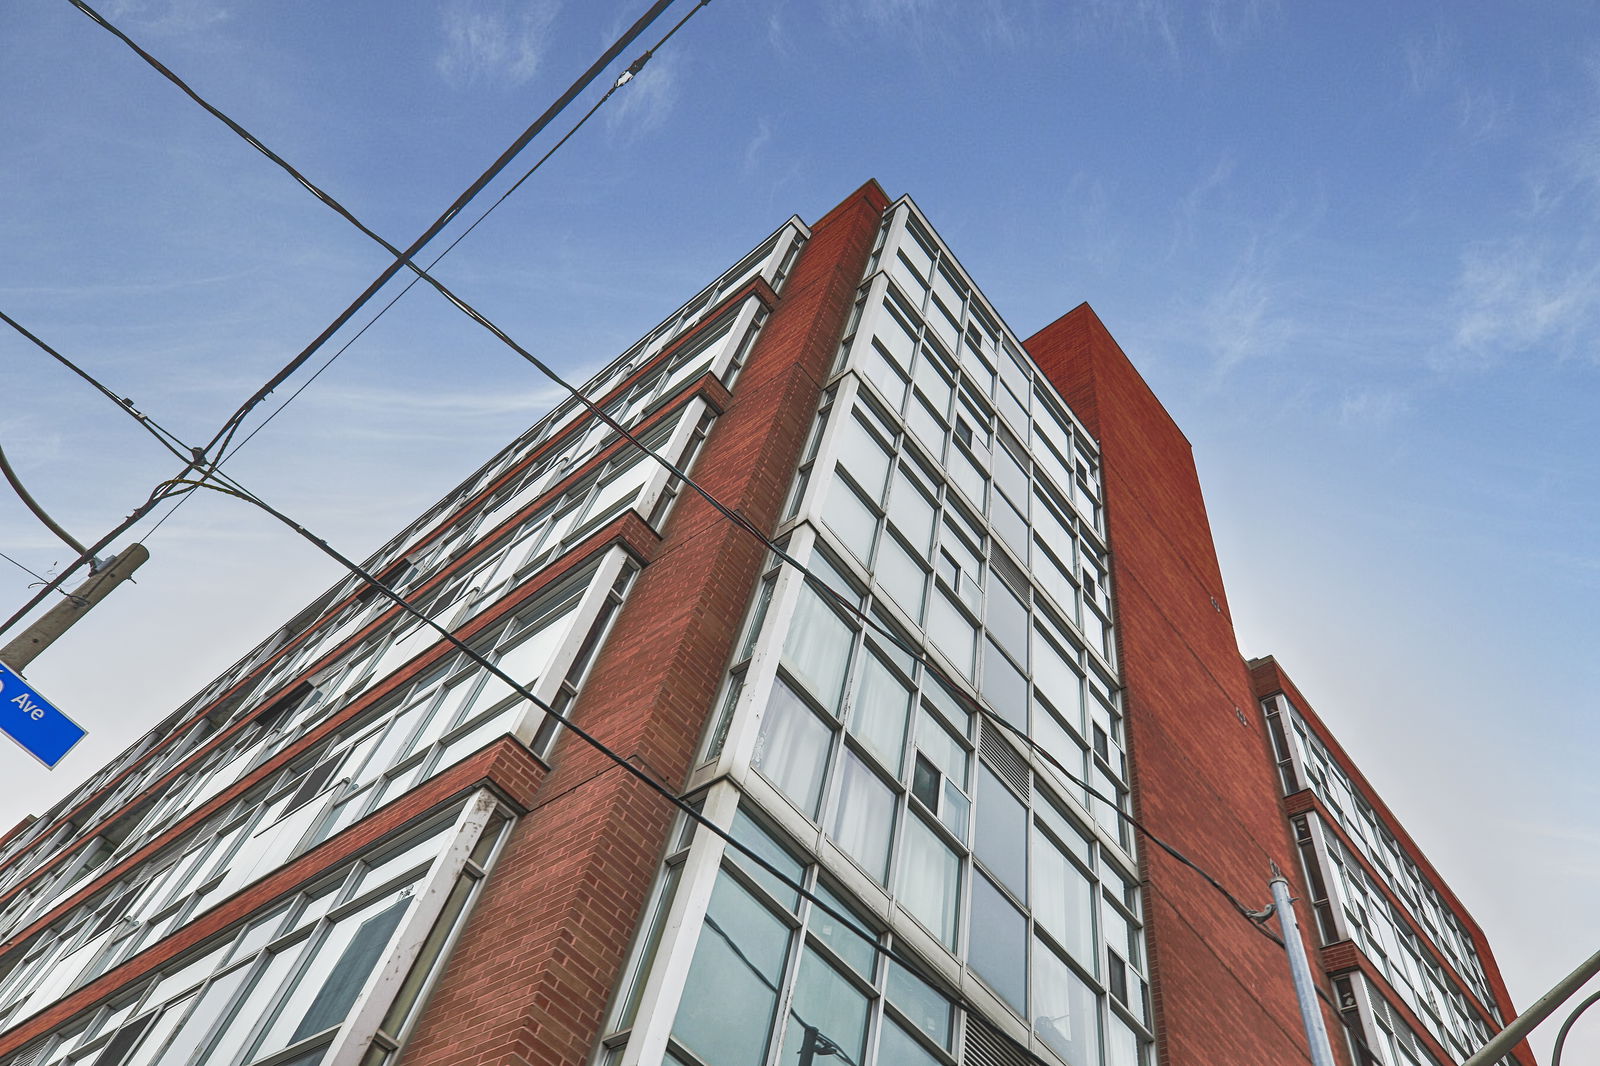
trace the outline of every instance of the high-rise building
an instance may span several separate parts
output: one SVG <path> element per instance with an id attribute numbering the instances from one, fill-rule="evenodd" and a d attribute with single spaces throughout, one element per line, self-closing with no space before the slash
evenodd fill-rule
<path id="1" fill-rule="evenodd" d="M 1090 309 L 1081 306 L 1024 343 L 1012 334 L 919 210 L 869 183 L 812 225 L 793 218 L 583 387 L 606 417 L 565 402 L 377 552 L 366 568 L 467 646 L 453 645 L 357 576 L 337 584 L 53 809 L 0 842 L 0 1066 L 510 1066 L 755 1066 L 835 1061 L 863 1066 L 1272 1066 L 1310 1061 L 1282 947 L 1241 909 L 1262 905 L 1274 862 L 1297 887 L 1337 1053 L 1348 1065 L 1456 1062 L 1512 1015 L 1483 936 L 1274 663 L 1240 659 L 1188 444 Z"/>

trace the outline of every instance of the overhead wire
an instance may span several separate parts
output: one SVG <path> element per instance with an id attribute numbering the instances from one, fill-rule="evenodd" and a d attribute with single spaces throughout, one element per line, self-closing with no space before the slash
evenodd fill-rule
<path id="1" fill-rule="evenodd" d="M 860 928 L 859 919 L 838 910 L 754 849 L 720 827 L 653 774 L 630 761 L 537 696 L 412 603 L 301 524 L 244 487 L 236 478 L 207 462 L 204 479 L 175 478 L 159 484 L 151 494 L 152 502 L 173 493 L 204 489 L 220 492 L 250 503 L 275 518 L 406 613 L 431 628 L 452 645 L 625 772 L 671 803 L 676 809 L 831 916 L 849 925 L 877 952 L 920 974 L 925 965 L 880 942 L 874 934 Z M 1022 1042 L 991 1025 L 989 1030 L 1040 1066 L 1045 1062 Z M 1185 859 L 1185 865 L 1192 867 L 1242 909 L 1239 903 L 1198 866 Z M 1085 785 L 1085 789 L 1128 818 L 1112 801 Z M 958 989 L 954 998 L 970 1011 L 973 1006 Z M 936 663 L 928 666 L 954 692 L 960 693 L 938 671 Z M 801 573 L 823 582 L 802 565 L 795 563 Z M 1060 771 L 1076 782 L 1076 777 L 1055 762 Z M 993 713 L 978 705 L 979 714 L 988 718 Z M 1038 749 L 1048 762 L 1054 760 L 1048 753 Z"/>
<path id="2" fill-rule="evenodd" d="M 209 488 L 242 498 L 268 511 L 419 619 L 428 622 L 451 642 L 471 653 L 470 649 L 322 540 L 242 487 L 218 468 L 220 461 L 228 455 L 233 436 L 247 415 L 339 329 L 395 274 L 406 267 L 416 275 L 403 290 L 332 357 L 336 358 L 419 280 L 426 280 L 448 300 L 566 390 L 597 418 L 639 450 L 664 466 L 672 475 L 704 498 L 721 515 L 756 537 L 784 563 L 795 568 L 808 584 L 916 657 L 948 688 L 980 715 L 1019 738 L 1029 750 L 1093 798 L 1105 802 L 1118 816 L 1178 862 L 1195 871 L 1239 912 L 1260 927 L 1258 914 L 1243 904 L 1206 871 L 1122 809 L 1115 798 L 1105 796 L 1067 768 L 1029 737 L 1026 732 L 979 704 L 948 679 L 924 651 L 847 599 L 736 510 L 729 509 L 675 464 L 640 442 L 626 427 L 427 272 L 519 186 L 583 125 L 608 98 L 634 75 L 655 49 L 642 56 L 549 152 L 536 163 L 425 268 L 419 267 L 411 259 L 427 243 L 459 212 L 569 100 L 585 87 L 601 67 L 625 47 L 626 42 L 616 44 L 411 246 L 402 252 L 362 223 L 349 211 L 234 121 L 206 101 L 161 63 L 81 0 L 68 0 L 103 27 L 115 35 L 205 109 L 290 174 L 313 194 L 395 256 L 394 262 L 316 340 L 281 369 L 228 419 L 204 449 L 190 449 L 188 457 L 173 448 L 189 464 L 180 476 L 159 484 L 149 500 L 101 543 L 102 546 L 161 499 L 193 488 Z M 717 832 L 726 842 L 781 878 L 783 874 L 699 815 L 656 780 L 609 749 L 551 708 L 543 708 L 558 721 Z M 115 394 L 97 385 L 109 397 L 161 439 L 163 432 Z M 659 2 L 634 26 L 630 42 L 671 0 Z M 541 703 L 485 660 L 481 664 L 539 705 Z M 710 0 L 702 0 L 662 39 L 662 43 Z M 304 384 L 269 416 L 268 422 L 311 383 Z M 5 320 L 46 350 L 53 351 L 7 317 Z M 810 895 L 801 886 L 792 886 L 833 914 L 826 904 Z M 201 480 L 187 479 L 189 469 L 198 469 L 204 472 Z M 332 362 L 331 358 L 313 375 L 312 381 Z M 238 445 L 248 441 L 262 426 L 259 426 Z M 233 489 L 214 482 L 231 482 Z M 217 449 L 212 459 L 205 453 Z"/>
<path id="3" fill-rule="evenodd" d="M 711 0 L 700 1 L 659 39 L 607 89 L 555 144 L 548 149 L 419 272 L 415 270 L 405 286 L 348 338 L 302 383 L 225 453 L 216 458 L 219 467 L 246 445 L 303 393 L 422 279 L 425 272 L 430 272 L 492 213 L 514 193 L 581 129 L 612 97 L 621 87 L 631 81 L 647 60 L 669 40 L 701 8 Z M 151 530 L 151 535 L 176 512 L 189 497 L 185 496 L 159 517 Z M 318 199 L 324 198 L 318 189 Z"/>
<path id="4" fill-rule="evenodd" d="M 876 935 L 861 927 L 860 919 L 838 909 L 766 857 L 719 826 L 652 773 L 623 756 L 536 695 L 434 619 L 314 533 L 243 486 L 235 477 L 205 462 L 205 477 L 195 479 L 180 477 L 157 484 L 148 501 L 122 524 L 129 525 L 161 499 L 176 493 L 204 489 L 225 494 L 256 506 L 289 528 L 414 619 L 428 626 L 470 659 L 649 789 L 667 800 L 677 810 L 814 905 L 854 930 L 876 952 L 920 974 L 926 965 L 881 942 Z M 992 1024 L 990 1030 L 1038 1066 L 1049 1066 L 1026 1045 Z M 952 997 L 968 1011 L 975 1007 L 958 988 Z M 92 549 L 97 550 L 118 534 L 116 529 Z M 136 418 L 119 403 L 118 408 Z"/>
<path id="5" fill-rule="evenodd" d="M 27 566 L 4 552 L 0 552 L 0 558 L 8 562 L 17 567 L 41 583 L 47 582 L 47 579 Z M 69 595 L 63 592 L 62 595 Z"/>
<path id="6" fill-rule="evenodd" d="M 270 377 L 228 419 L 205 446 L 202 452 L 224 454 L 230 441 L 249 413 L 305 363 L 375 295 L 384 285 L 406 266 L 418 270 L 410 260 L 428 244 L 521 153 L 524 148 L 540 133 L 675 1 L 655 0 L 648 9 L 623 33 L 483 171 L 405 250 L 394 249 L 394 260 L 314 339 Z M 186 83 L 83 0 L 67 0 L 97 24 L 114 35 L 183 92 L 300 182 L 303 186 L 370 237 L 382 240 L 344 208 L 237 123 L 207 102 Z"/>
<path id="7" fill-rule="evenodd" d="M 175 451 L 185 464 L 174 480 L 182 479 L 208 462 L 208 453 L 224 453 L 235 431 L 251 411 L 307 360 L 375 294 L 418 250 L 433 239 L 485 187 L 620 54 L 669 7 L 673 0 L 657 0 L 492 163 L 401 256 L 396 258 L 333 323 L 265 383 L 227 419 L 204 448 L 188 447 L 186 454 Z M 95 554 L 146 516 L 162 501 L 154 494 L 46 584 L 28 601 L 0 625 L 2 634 L 18 623 L 82 565 L 92 562 Z M 67 0 L 87 16 L 129 46 L 192 97 L 196 95 L 184 83 L 83 0 Z M 150 421 L 125 399 L 69 364 L 98 390 L 129 413 L 172 450 L 177 448 L 176 437 Z M 0 320 L 59 361 L 63 357 L 11 317 L 0 311 Z"/>
<path id="8" fill-rule="evenodd" d="M 840 594 L 740 513 L 722 503 L 672 461 L 646 445 L 602 407 L 430 273 L 432 268 L 555 152 L 692 17 L 710 0 L 700 0 L 651 48 L 642 54 L 566 135 L 512 185 L 425 268 L 411 261 L 410 254 L 399 250 L 229 116 L 203 98 L 186 83 L 81 0 L 67 0 L 109 30 L 202 107 L 225 124 L 370 239 L 397 257 L 396 266 L 408 268 L 415 274 L 406 287 L 351 338 L 305 383 L 268 417 L 269 422 L 418 281 L 427 281 L 437 292 L 542 373 L 637 450 L 655 460 L 730 521 L 758 539 L 783 562 L 801 573 L 807 582 L 931 669 L 945 687 L 978 713 L 1010 733 L 1088 795 L 1105 803 L 1124 821 L 1176 861 L 1196 872 L 1242 915 L 1257 921 L 1255 912 L 1174 846 L 1160 838 L 1120 806 L 1073 773 L 1017 726 L 970 699 L 928 659 L 924 650 L 884 625 Z M 264 421 L 236 447 L 241 446 L 265 425 Z M 222 452 L 212 459 L 218 466 L 227 456 Z"/>

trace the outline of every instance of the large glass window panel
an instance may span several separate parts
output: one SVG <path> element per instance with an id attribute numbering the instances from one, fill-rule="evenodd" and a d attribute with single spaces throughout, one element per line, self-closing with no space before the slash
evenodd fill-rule
<path id="1" fill-rule="evenodd" d="M 880 541 L 874 574 L 893 600 L 918 624 L 922 623 L 928 573 L 904 547 L 896 536 L 886 534 Z"/>
<path id="2" fill-rule="evenodd" d="M 945 439 L 948 427 L 941 414 L 936 414 L 930 402 L 915 388 L 907 407 L 907 426 L 936 461 L 942 460 L 945 448 Z"/>
<path id="3" fill-rule="evenodd" d="M 945 723 L 929 711 L 925 704 L 919 716 L 917 746 L 944 775 L 965 791 L 968 786 L 968 751 L 952 732 Z"/>
<path id="4" fill-rule="evenodd" d="M 201 995 L 176 1036 L 163 1054 L 164 1061 L 175 1064 L 184 1064 L 199 1047 L 249 973 L 251 967 L 247 965 L 238 967 L 214 980 Z"/>
<path id="5" fill-rule="evenodd" d="M 868 873 L 881 883 L 885 882 L 894 818 L 894 797 L 892 791 L 852 752 L 847 752 L 842 766 L 839 794 L 828 830 L 829 836 Z"/>
<path id="6" fill-rule="evenodd" d="M 804 876 L 804 866 L 741 808 L 736 812 L 730 831 L 735 840 L 758 853 L 766 861 L 783 872 L 789 881 L 799 883 Z M 744 870 L 776 899 L 793 912 L 800 897 L 795 889 L 738 851 L 730 848 L 726 853 L 728 860 Z"/>
<path id="7" fill-rule="evenodd" d="M 879 518 L 840 473 L 836 472 L 829 489 L 826 504 L 822 511 L 823 520 L 851 553 L 864 563 L 871 561 L 872 546 Z"/>
<path id="8" fill-rule="evenodd" d="M 1026 808 L 985 763 L 980 762 L 974 845 L 976 856 L 1021 900 L 1027 900 L 1027 856 L 1028 820 Z"/>
<path id="9" fill-rule="evenodd" d="M 931 597 L 927 627 L 930 639 L 951 661 L 962 675 L 970 679 L 973 673 L 976 650 L 977 628 L 955 604 L 944 587 L 936 587 Z"/>
<path id="10" fill-rule="evenodd" d="M 918 391 L 925 397 L 929 408 L 942 417 L 948 414 L 953 391 L 951 376 L 941 360 L 929 348 L 924 348 L 919 354 L 913 373 L 913 378 Z"/>
<path id="11" fill-rule="evenodd" d="M 1060 779 L 1064 774 L 1068 779 L 1065 783 L 1069 794 L 1087 807 L 1091 801 L 1083 790 L 1082 782 L 1087 780 L 1087 749 L 1074 733 L 1068 730 L 1046 700 L 1036 699 L 1033 706 L 1032 738 L 1039 749 L 1055 762 L 1046 762 Z"/>
<path id="12" fill-rule="evenodd" d="M 986 646 L 982 689 L 984 697 L 1004 720 L 1025 733 L 1028 726 L 1028 705 L 1026 680 L 1023 675 L 998 648 L 992 640 L 985 639 Z"/>
<path id="13" fill-rule="evenodd" d="M 1126 1023 L 1112 1014 L 1107 1021 L 1106 1066 L 1142 1066 L 1144 1059 L 1140 1038 Z"/>
<path id="14" fill-rule="evenodd" d="M 917 817 L 909 816 L 906 822 L 900 849 L 896 893 L 899 902 L 947 947 L 955 950 L 960 887 L 961 862 L 957 855 L 937 834 Z"/>
<path id="15" fill-rule="evenodd" d="M 1029 557 L 1029 547 L 1031 540 L 1027 518 L 1001 496 L 997 496 L 992 502 L 989 513 L 989 518 L 994 531 L 1016 557 L 1026 565 Z"/>
<path id="16" fill-rule="evenodd" d="M 915 348 L 915 330 L 906 324 L 901 317 L 887 302 L 882 313 L 877 317 L 874 335 L 885 350 L 899 366 L 908 370 L 911 366 Z"/>
<path id="17" fill-rule="evenodd" d="M 578 601 L 575 597 L 569 606 L 553 617 L 541 619 L 538 628 L 515 645 L 498 654 L 495 666 L 528 689 L 535 685 L 560 647 L 576 618 Z M 475 695 L 462 717 L 462 721 L 498 703 L 513 692 L 511 685 L 492 675 L 485 679 L 484 688 Z"/>
<path id="18" fill-rule="evenodd" d="M 1035 941 L 1033 961 L 1033 1000 L 1032 1023 L 1041 1040 L 1073 1064 L 1099 1064 L 1099 1013 L 1096 996 L 1069 966 L 1044 944 Z"/>
<path id="19" fill-rule="evenodd" d="M 1001 580 L 992 580 L 990 585 L 986 608 L 986 625 L 992 639 L 1003 647 L 1016 662 L 1024 664 L 1028 663 L 1029 629 L 1028 607 Z"/>
<path id="20" fill-rule="evenodd" d="M 1096 972 L 1096 941 L 1094 935 L 1095 894 L 1093 884 L 1066 855 L 1051 837 L 1036 828 L 1034 832 L 1032 910 L 1036 923 L 1053 937 L 1089 972 Z"/>
<path id="21" fill-rule="evenodd" d="M 853 412 L 851 417 L 847 418 L 842 429 L 839 455 L 841 464 L 875 503 L 882 500 L 890 466 L 890 458 L 888 451 L 875 434 L 864 425 L 859 414 Z"/>
<path id="22" fill-rule="evenodd" d="M 850 1061 L 863 1062 L 869 1006 L 868 999 L 836 968 L 813 950 L 807 950 L 801 960 L 793 995 L 790 1020 L 786 1029 L 780 1063 L 798 1063 L 806 1025 L 814 1027 L 831 1042 L 843 1050 Z"/>
<path id="23" fill-rule="evenodd" d="M 969 965 L 994 991 L 1021 1013 L 1026 1013 L 1027 958 L 1027 929 L 1024 917 L 985 876 L 977 875 L 973 879 L 971 927 L 974 932 L 970 939 L 968 954 Z"/>
<path id="24" fill-rule="evenodd" d="M 762 721 L 751 765 L 812 819 L 816 817 L 833 733 L 826 724 L 781 678 L 774 683 Z"/>
<path id="25" fill-rule="evenodd" d="M 877 1061 L 881 1066 L 942 1066 L 941 1062 L 918 1043 L 892 1018 L 886 1018 L 879 1041 Z"/>
<path id="26" fill-rule="evenodd" d="M 673 1036 L 708 1066 L 750 1066 L 765 1060 L 779 984 L 788 950 L 789 932 L 785 925 L 725 872 L 718 879 L 684 987 L 673 1026 Z"/>
<path id="27" fill-rule="evenodd" d="M 950 1001 L 920 977 L 899 963 L 891 961 L 886 986 L 886 994 L 889 1001 L 925 1035 L 946 1049 L 950 1047 L 952 1032 L 952 1010 Z M 882 1059 L 886 1064 L 898 1061 L 894 1059 Z"/>
<path id="28" fill-rule="evenodd" d="M 907 379 L 881 344 L 874 343 L 866 348 L 861 358 L 864 375 L 897 411 L 903 406 L 907 388 Z"/>
<path id="29" fill-rule="evenodd" d="M 895 472 L 888 508 L 890 520 L 917 552 L 926 558 L 931 542 L 936 515 L 935 504 L 903 466 L 898 466 Z"/>
<path id="30" fill-rule="evenodd" d="M 254 1050 L 256 1055 L 274 1052 L 308 1036 L 341 1023 L 384 954 L 411 900 L 409 896 L 397 898 L 384 897 L 335 922 L 323 940 L 311 949 L 308 961 L 266 1035 Z"/>
<path id="31" fill-rule="evenodd" d="M 866 651 L 862 660 L 851 718 L 851 731 L 893 772 L 898 773 L 903 753 L 906 727 L 911 698 L 910 688 L 873 652 Z"/>
<path id="32" fill-rule="evenodd" d="M 803 587 L 799 594 L 799 601 L 785 642 L 782 660 L 829 712 L 837 714 L 849 660 L 853 633 L 849 626 L 808 587 Z"/>
<path id="33" fill-rule="evenodd" d="M 1041 630 L 1035 629 L 1034 640 L 1033 681 L 1037 691 L 1043 695 L 1068 724 L 1081 733 L 1084 728 L 1083 676 L 1074 664 L 1075 654 L 1069 659 L 1068 654 Z"/>
<path id="34" fill-rule="evenodd" d="M 950 449 L 947 471 L 952 482 L 966 495 L 967 499 L 981 509 L 986 505 L 987 477 L 978 463 L 965 448 L 958 444 Z"/>
<path id="35" fill-rule="evenodd" d="M 870 980 L 874 974 L 878 955 L 875 945 L 877 938 L 851 908 L 824 885 L 818 883 L 814 894 L 833 911 L 846 917 L 840 918 L 822 909 L 821 905 L 813 904 L 808 927 L 842 959 L 864 978 Z"/>

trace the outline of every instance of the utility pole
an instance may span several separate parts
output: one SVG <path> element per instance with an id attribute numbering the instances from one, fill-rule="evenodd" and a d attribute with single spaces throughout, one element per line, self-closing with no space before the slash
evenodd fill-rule
<path id="1" fill-rule="evenodd" d="M 1270 883 L 1273 900 L 1290 965 L 1292 980 L 1308 1042 L 1313 1066 L 1336 1066 L 1290 894 L 1290 885 L 1274 861 L 1272 868 L 1274 876 Z"/>
<path id="2" fill-rule="evenodd" d="M 141 543 L 131 545 L 94 573 L 74 591 L 21 634 L 0 650 L 0 662 L 19 672 L 147 560 L 150 555 Z"/>

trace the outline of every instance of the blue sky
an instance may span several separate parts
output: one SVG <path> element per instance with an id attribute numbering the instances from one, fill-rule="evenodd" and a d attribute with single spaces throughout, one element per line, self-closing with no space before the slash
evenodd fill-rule
<path id="1" fill-rule="evenodd" d="M 1600 362 L 1600 13 L 1585 3 L 1292 5 L 1268 3 L 715 0 L 543 170 L 442 264 L 439 276 L 560 369 L 581 377 L 620 349 L 793 212 L 812 219 L 868 177 L 916 198 L 1014 329 L 1025 336 L 1084 299 L 1091 302 L 1194 442 L 1244 651 L 1277 655 L 1489 932 L 1518 1004 L 1532 1000 L 1600 944 L 1600 796 L 1595 781 L 1600 482 L 1593 459 Z M 28 0 L 0 14 L 1 306 L 186 437 L 197 439 L 349 302 L 386 258 L 62 0 Z M 104 12 L 394 242 L 409 242 L 645 5 L 475 0 L 252 4 L 189 0 L 118 0 Z M 235 476 L 355 554 L 373 548 L 542 411 L 554 393 L 532 370 L 421 288 L 399 303 L 230 465 Z M 196 498 L 146 541 L 155 556 L 140 577 L 29 671 L 36 684 L 95 731 L 52 777 L 12 759 L 17 782 L 0 822 L 44 807 L 334 579 L 329 564 L 240 503 Z M 16 338 L 1 337 L 0 440 L 37 496 L 86 540 L 127 512 L 173 464 L 126 419 Z M 2 550 L 44 574 L 67 554 L 13 500 L 0 500 Z M 20 604 L 31 578 L 0 560 L 0 594 Z M 1579 1026 L 1573 1061 L 1600 1056 L 1600 1021 Z"/>

